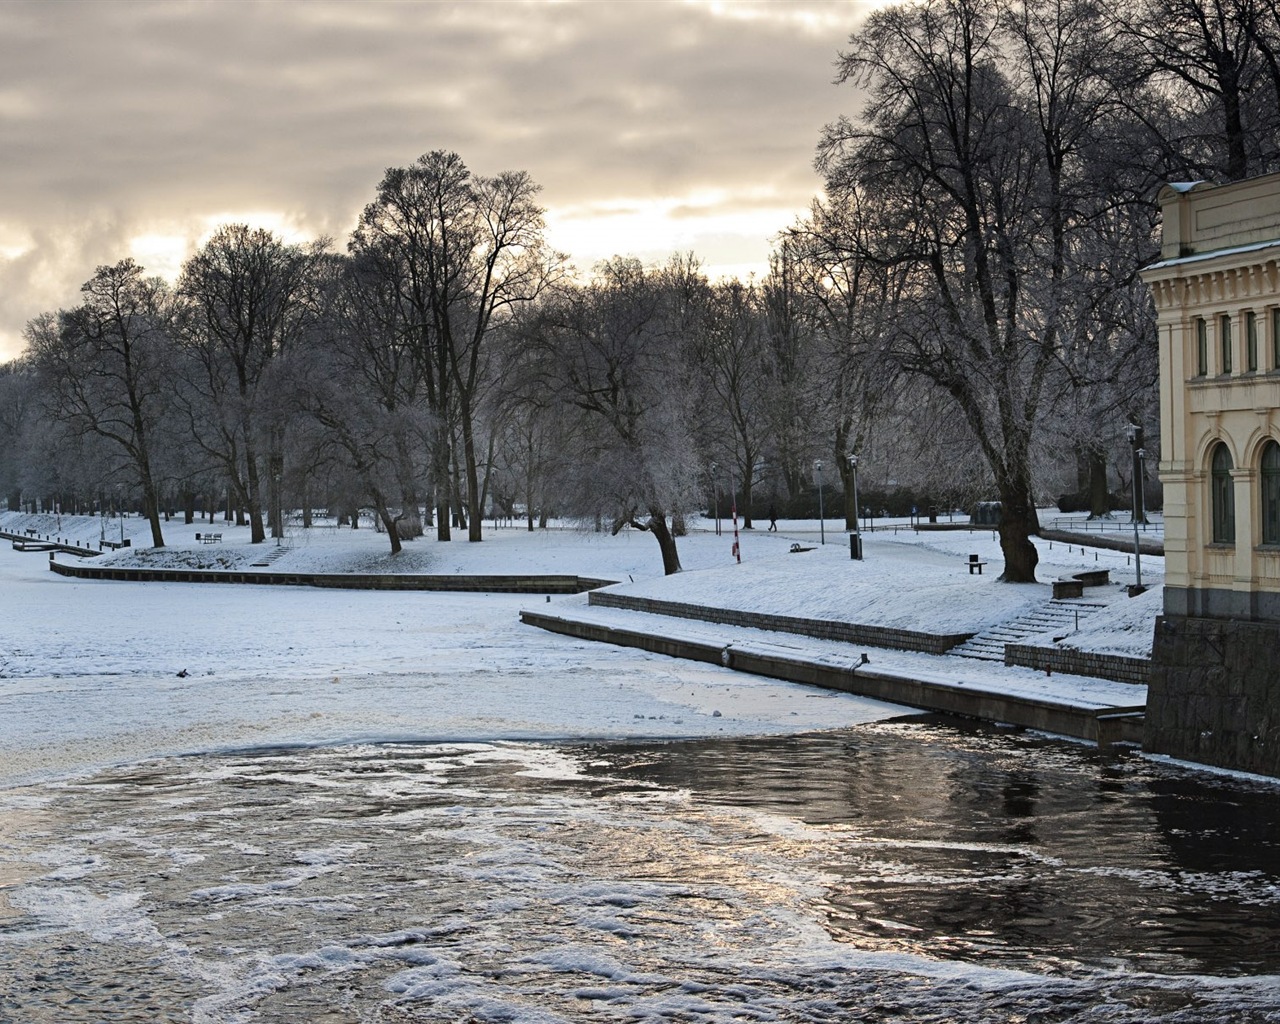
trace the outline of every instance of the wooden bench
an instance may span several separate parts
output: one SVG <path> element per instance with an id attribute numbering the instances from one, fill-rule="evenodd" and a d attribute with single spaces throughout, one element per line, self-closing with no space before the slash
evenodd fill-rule
<path id="1" fill-rule="evenodd" d="M 202 543 L 207 544 L 216 544 L 222 542 L 222 534 L 220 533 L 200 533 L 196 534 L 196 539 Z"/>
<path id="2" fill-rule="evenodd" d="M 110 548 L 114 550 L 124 547 L 131 547 L 131 540 L 127 538 L 124 541 L 118 541 L 102 540 L 101 544 L 106 547 Z"/>
<path id="3" fill-rule="evenodd" d="M 970 575 L 974 574 L 975 568 L 979 576 L 983 574 L 983 567 L 988 563 L 979 559 L 979 554 L 970 554 L 967 563 Z"/>

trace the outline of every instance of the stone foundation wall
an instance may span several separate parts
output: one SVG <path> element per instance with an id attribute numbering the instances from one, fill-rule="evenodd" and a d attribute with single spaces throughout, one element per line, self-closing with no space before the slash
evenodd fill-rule
<path id="1" fill-rule="evenodd" d="M 1011 643 L 1005 646 L 1005 664 L 1049 671 L 1087 676 L 1146 686 L 1151 662 L 1147 659 Z"/>
<path id="2" fill-rule="evenodd" d="M 921 651 L 932 654 L 942 654 L 970 638 L 973 634 L 937 634 L 894 628 L 708 607 L 595 590 L 589 594 L 588 600 L 591 605 L 707 621 L 722 624 L 794 633 L 822 639 L 904 650 Z"/>
<path id="3" fill-rule="evenodd" d="M 563 575 L 516 576 L 496 575 L 454 575 L 310 573 L 260 572 L 232 570 L 154 569 L 61 563 L 50 557 L 49 569 L 59 575 L 87 579 L 138 582 L 167 582 L 303 586 L 337 589 L 403 590 L 480 593 L 553 594 L 563 595 L 580 593 L 617 582 Z"/>
<path id="4" fill-rule="evenodd" d="M 1280 776 L 1280 623 L 1175 616 L 1157 618 L 1143 747 L 1147 751 L 1232 769 Z"/>

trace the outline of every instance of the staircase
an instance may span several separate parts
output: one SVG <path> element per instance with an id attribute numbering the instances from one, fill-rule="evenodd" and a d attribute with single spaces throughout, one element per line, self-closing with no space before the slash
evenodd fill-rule
<path id="1" fill-rule="evenodd" d="M 287 554 L 291 549 L 285 546 L 267 548 L 250 566 L 254 568 L 267 567 L 280 558 Z"/>
<path id="2" fill-rule="evenodd" d="M 1106 605 L 1078 600 L 1052 600 L 1018 617 L 993 627 L 950 649 L 947 654 L 1003 663 L 1006 644 L 1022 642 L 1030 637 L 1048 633 L 1063 635 L 1074 630 L 1079 619 L 1094 613 Z"/>

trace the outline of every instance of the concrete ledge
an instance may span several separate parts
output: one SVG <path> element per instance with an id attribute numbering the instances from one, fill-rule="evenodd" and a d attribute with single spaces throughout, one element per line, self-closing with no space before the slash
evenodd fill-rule
<path id="1" fill-rule="evenodd" d="M 1005 648 L 1005 665 L 1108 679 L 1120 682 L 1147 685 L 1151 667 L 1149 659 L 1104 654 L 1020 644 L 1007 644 Z"/>
<path id="2" fill-rule="evenodd" d="M 1120 737 L 1141 736 L 1141 725 L 1114 719 L 1118 714 L 1141 715 L 1142 707 L 1085 707 L 988 691 L 969 686 L 922 681 L 875 671 L 852 664 L 844 666 L 752 650 L 749 645 L 719 645 L 712 642 L 661 636 L 639 631 L 584 621 L 560 615 L 526 610 L 521 613 L 522 623 L 581 639 L 609 643 L 726 667 L 763 676 L 863 696 L 931 711 L 1008 724 L 1094 742 L 1118 742 Z"/>
<path id="3" fill-rule="evenodd" d="M 143 582 L 219 583 L 228 584 L 308 586 L 320 588 L 481 593 L 576 594 L 615 582 L 565 575 L 514 576 L 508 575 L 450 575 L 332 574 L 172 569 L 151 569 L 89 565 L 69 565 L 50 560 L 50 570 L 60 575 L 84 579 Z"/>
<path id="4" fill-rule="evenodd" d="M 87 548 L 71 542 L 49 536 L 42 539 L 35 535 L 20 535 L 5 531 L 0 531 L 0 538 L 13 541 L 13 549 L 19 551 L 58 551 L 85 557 L 96 557 L 102 553 L 99 549 Z"/>
<path id="5" fill-rule="evenodd" d="M 1041 530 L 1038 536 L 1043 539 L 1128 553 L 1135 551 L 1132 532 L 1126 535 L 1121 531 L 1113 531 L 1108 534 L 1064 531 L 1065 530 Z M 1164 543 L 1141 536 L 1139 543 L 1141 553 L 1145 555 L 1164 556 Z"/>
<path id="6" fill-rule="evenodd" d="M 723 624 L 799 634 L 815 638 L 935 654 L 942 654 L 969 639 L 973 634 L 938 634 L 894 628 L 708 607 L 640 597 L 603 591 L 593 591 L 588 598 L 589 604 L 600 607 L 608 607 Z"/>

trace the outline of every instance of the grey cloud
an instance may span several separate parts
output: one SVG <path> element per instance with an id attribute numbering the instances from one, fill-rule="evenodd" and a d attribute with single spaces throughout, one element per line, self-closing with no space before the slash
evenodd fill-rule
<path id="1" fill-rule="evenodd" d="M 718 15 L 711 6 L 668 3 L 128 3 L 86 2 L 0 4 L 0 241 L 17 234 L 37 236 L 39 247 L 18 264 L 0 259 L 0 353 L 21 322 L 53 301 L 65 305 L 96 264 L 121 258 L 129 237 L 150 223 L 194 221 L 222 211 L 280 210 L 306 231 L 344 237 L 387 166 L 405 164 L 431 148 L 455 149 L 479 173 L 524 168 L 543 186 L 548 207 L 656 196 L 680 197 L 710 187 L 751 194 L 772 188 L 779 204 L 802 210 L 818 185 L 810 164 L 821 125 L 856 105 L 854 93 L 831 86 L 832 62 L 868 4 L 765 2 Z M 806 11 L 819 19 L 816 30 L 803 22 Z"/>

